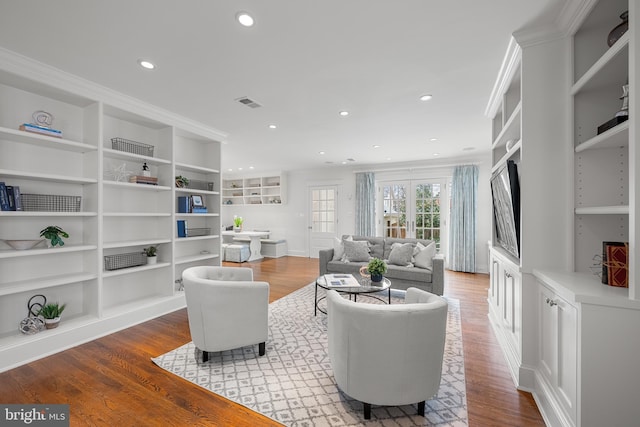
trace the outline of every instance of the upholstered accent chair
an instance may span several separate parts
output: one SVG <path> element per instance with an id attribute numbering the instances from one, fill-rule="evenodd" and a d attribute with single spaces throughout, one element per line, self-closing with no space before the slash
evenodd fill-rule
<path id="1" fill-rule="evenodd" d="M 266 341 L 268 337 L 268 320 L 269 286 L 267 282 L 253 281 L 253 272 L 251 268 L 204 266 L 186 268 L 182 274 L 185 292 L 190 332 L 195 346 L 203 352 L 203 362 L 208 361 L 208 353 L 234 349 L 259 343 L 259 356 L 265 355 L 266 349 Z"/>
<path id="2" fill-rule="evenodd" d="M 405 304 L 385 305 L 349 301 L 333 289 L 327 293 L 328 321 L 328 347 L 330 360 L 336 383 L 343 392 L 364 403 L 364 419 L 371 419 L 371 405 L 393 406 L 418 403 L 418 413 L 424 416 L 425 402 L 437 394 L 440 384 L 444 351 L 448 305 L 444 298 L 416 288 L 410 288 L 406 291 Z"/>

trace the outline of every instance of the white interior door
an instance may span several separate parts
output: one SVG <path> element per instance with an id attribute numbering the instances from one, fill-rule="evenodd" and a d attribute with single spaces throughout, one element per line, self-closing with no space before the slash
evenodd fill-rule
<path id="1" fill-rule="evenodd" d="M 333 238 L 337 236 L 338 226 L 337 211 L 338 193 L 337 186 L 312 186 L 309 190 L 310 210 L 309 219 L 310 217 L 309 232 L 309 256 L 317 259 L 319 250 L 333 247 Z"/>

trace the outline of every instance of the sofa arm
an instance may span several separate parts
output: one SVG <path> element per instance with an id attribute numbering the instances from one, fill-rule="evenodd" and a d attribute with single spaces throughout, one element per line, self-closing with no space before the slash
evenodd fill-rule
<path id="1" fill-rule="evenodd" d="M 328 262 L 332 260 L 333 258 L 334 249 L 333 248 L 329 249 L 323 249 L 319 251 L 319 275 L 321 276 L 328 273 Z"/>
<path id="2" fill-rule="evenodd" d="M 444 291 L 444 257 L 442 254 L 438 254 L 433 257 L 432 272 L 432 293 L 442 296 Z"/>

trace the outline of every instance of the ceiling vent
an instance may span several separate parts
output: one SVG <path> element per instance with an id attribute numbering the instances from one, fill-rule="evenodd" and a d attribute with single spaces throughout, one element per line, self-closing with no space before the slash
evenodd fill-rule
<path id="1" fill-rule="evenodd" d="M 251 108 L 258 108 L 262 106 L 262 105 L 255 101 L 247 97 L 242 97 L 235 100 Z"/>

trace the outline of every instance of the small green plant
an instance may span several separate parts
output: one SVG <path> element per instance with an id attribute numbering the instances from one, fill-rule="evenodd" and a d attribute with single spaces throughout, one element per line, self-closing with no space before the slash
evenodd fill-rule
<path id="1" fill-rule="evenodd" d="M 152 257 L 156 256 L 157 252 L 157 247 L 153 246 L 149 246 L 151 247 L 145 248 L 143 250 L 147 257 Z"/>
<path id="2" fill-rule="evenodd" d="M 63 238 L 68 238 L 70 235 L 61 228 L 57 226 L 49 226 L 40 231 L 40 236 L 50 240 L 52 248 L 57 245 L 64 246 Z"/>
<path id="3" fill-rule="evenodd" d="M 234 221 L 233 219 L 234 225 L 237 229 L 238 228 L 242 226 L 243 222 L 243 218 L 239 216 L 234 216 Z"/>
<path id="4" fill-rule="evenodd" d="M 370 275 L 383 275 L 387 270 L 387 265 L 383 260 L 376 258 L 372 258 L 369 262 L 367 266 L 367 270 Z"/>
<path id="5" fill-rule="evenodd" d="M 187 187 L 189 184 L 189 180 L 188 178 L 181 175 L 179 175 L 175 177 L 175 183 L 176 187 L 181 188 Z"/>
<path id="6" fill-rule="evenodd" d="M 38 315 L 39 315 L 46 319 L 54 319 L 60 317 L 66 306 L 66 304 L 59 305 L 59 303 L 51 303 L 47 304 L 39 311 Z"/>

